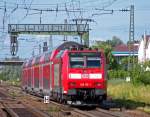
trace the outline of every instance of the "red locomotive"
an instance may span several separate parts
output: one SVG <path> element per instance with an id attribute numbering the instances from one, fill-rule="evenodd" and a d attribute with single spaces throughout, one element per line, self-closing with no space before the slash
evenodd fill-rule
<path id="1" fill-rule="evenodd" d="M 98 50 L 84 49 L 80 44 L 73 42 L 66 42 L 51 52 L 47 52 L 40 55 L 32 58 L 24 62 L 22 69 L 22 88 L 27 91 L 30 92 L 43 95 L 49 95 L 51 99 L 52 98 L 56 100 L 61 102 L 65 102 L 70 101 L 74 103 L 78 101 L 82 104 L 86 103 L 87 104 L 96 104 L 105 99 L 106 99 L 107 93 L 106 69 L 104 53 L 103 52 Z"/>

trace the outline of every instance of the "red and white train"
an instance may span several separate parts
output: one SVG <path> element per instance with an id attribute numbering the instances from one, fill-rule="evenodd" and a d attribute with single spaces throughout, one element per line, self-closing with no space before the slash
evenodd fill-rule
<path id="1" fill-rule="evenodd" d="M 22 88 L 26 91 L 43 95 L 49 95 L 51 99 L 52 98 L 58 101 L 63 102 L 71 101 L 72 102 L 80 101 L 81 104 L 86 103 L 94 104 L 98 103 L 103 100 L 105 100 L 107 96 L 107 87 L 106 72 L 105 57 L 103 51 L 87 49 L 82 48 L 80 44 L 73 42 L 66 42 L 53 51 L 44 53 L 43 54 L 29 59 L 29 60 L 25 61 L 22 67 Z"/>

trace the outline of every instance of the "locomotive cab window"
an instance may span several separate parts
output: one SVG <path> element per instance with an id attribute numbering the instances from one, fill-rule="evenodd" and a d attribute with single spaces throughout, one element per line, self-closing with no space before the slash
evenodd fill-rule
<path id="1" fill-rule="evenodd" d="M 100 57 L 87 57 L 87 64 L 86 64 L 88 68 L 97 68 L 101 66 L 100 61 Z"/>
<path id="2" fill-rule="evenodd" d="M 84 68 L 82 67 L 87 68 L 99 68 L 101 65 L 100 57 L 100 53 L 93 53 L 95 52 L 91 53 L 87 53 L 83 52 L 85 53 L 81 52 L 83 53 L 71 53 L 69 54 L 70 60 L 70 68 Z"/>
<path id="3" fill-rule="evenodd" d="M 70 57 L 70 67 L 73 68 L 83 68 L 84 66 L 84 58 L 82 57 Z"/>

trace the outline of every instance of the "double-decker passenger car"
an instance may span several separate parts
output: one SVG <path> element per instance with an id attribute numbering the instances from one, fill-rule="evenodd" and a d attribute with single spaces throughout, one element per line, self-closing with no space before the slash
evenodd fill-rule
<path id="1" fill-rule="evenodd" d="M 106 99 L 107 93 L 106 76 L 106 72 L 105 57 L 103 51 L 99 50 L 94 50 L 85 48 L 85 50 L 80 44 L 73 42 L 66 42 L 53 51 L 44 53 L 41 55 L 36 56 L 24 62 L 22 69 L 22 86 L 24 90 L 34 93 L 42 95 L 48 95 L 52 98 L 56 100 L 61 102 L 65 102 L 70 101 L 74 103 L 79 102 L 82 104 L 84 103 L 89 104 L 87 103 L 94 104 L 98 103 L 102 100 Z"/>

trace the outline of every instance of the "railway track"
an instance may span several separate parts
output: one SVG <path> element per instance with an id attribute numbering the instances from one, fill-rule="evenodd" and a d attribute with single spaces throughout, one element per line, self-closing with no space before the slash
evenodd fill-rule
<path id="1" fill-rule="evenodd" d="M 36 109 L 30 105 L 23 102 L 24 101 L 19 101 L 16 99 L 15 99 L 8 94 L 6 93 L 4 89 L 0 88 L 0 117 L 49 117 L 49 116 L 42 112 Z"/>
<path id="2" fill-rule="evenodd" d="M 120 111 L 117 111 L 113 112 L 99 108 L 91 109 L 86 110 L 86 108 L 82 109 L 73 107 L 67 105 L 63 105 L 53 101 L 50 101 L 50 105 L 54 105 L 58 107 L 59 107 L 60 112 L 64 114 L 64 115 L 68 115 L 68 116 L 70 115 L 72 117 L 128 117 L 130 116 L 126 115 Z M 31 96 L 29 97 L 36 101 L 39 101 L 41 98 L 33 96 Z M 62 116 L 57 116 L 60 117 Z M 42 99 L 41 101 L 43 101 Z"/>
<path id="3" fill-rule="evenodd" d="M 86 108 L 82 109 L 66 105 L 63 105 L 59 103 L 52 101 L 51 100 L 49 104 L 44 104 L 43 98 L 42 98 L 32 95 L 27 94 L 22 92 L 22 91 L 19 87 L 15 87 L 9 86 L 6 88 L 0 87 L 0 117 L 136 117 L 134 116 L 128 115 L 128 114 L 123 112 L 120 110 L 115 111 L 111 111 L 105 110 L 101 108 L 89 109 Z M 11 98 L 8 96 L 7 98 L 6 91 L 10 92 L 9 93 L 9 94 L 13 94 L 13 92 L 18 92 L 18 94 L 15 94 L 15 97 Z M 4 97 L 6 101 L 4 103 Z M 4 104 L 2 102 L 3 100 Z M 10 116 L 7 116 L 8 115 Z"/>

